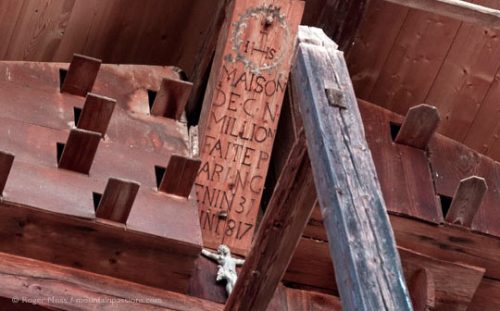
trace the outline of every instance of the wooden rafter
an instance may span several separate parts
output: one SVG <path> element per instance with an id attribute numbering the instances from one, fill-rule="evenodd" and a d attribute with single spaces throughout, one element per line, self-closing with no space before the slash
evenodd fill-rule
<path id="1" fill-rule="evenodd" d="M 500 29 L 500 10 L 498 10 L 460 0 L 385 0 L 385 1 L 405 6 L 412 8 L 426 11 L 437 14 L 446 16 L 463 21 L 482 25 L 498 29 Z"/>

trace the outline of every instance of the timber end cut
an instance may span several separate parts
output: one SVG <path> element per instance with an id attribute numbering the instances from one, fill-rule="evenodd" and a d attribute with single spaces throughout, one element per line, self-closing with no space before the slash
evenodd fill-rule
<path id="1" fill-rule="evenodd" d="M 204 245 L 214 249 L 220 244 L 227 244 L 233 252 L 240 255 L 246 255 L 250 248 L 255 229 L 260 203 L 268 168 L 295 45 L 296 34 L 304 8 L 304 2 L 295 0 L 277 0 L 268 5 L 258 0 L 235 0 L 228 8 L 228 17 L 221 31 L 205 96 L 199 125 L 200 133 L 200 153 L 201 165 L 196 182 L 196 187 Z"/>
<path id="2" fill-rule="evenodd" d="M 0 252 L 21 256 L 93 273 L 178 292 L 185 292 L 202 244 L 196 200 L 192 190 L 196 166 L 189 171 L 185 163 L 175 164 L 178 157 L 196 163 L 200 160 L 192 158 L 185 125 L 175 120 L 149 114 L 148 90 L 159 89 L 165 79 L 182 83 L 176 70 L 170 67 L 98 64 L 89 58 L 76 57 L 64 81 L 63 93 L 59 90 L 61 69 L 67 68 L 68 64 L 17 62 L 0 62 L 0 70 L 13 74 L 0 77 L 0 130 L 3 134 L 0 143 L 0 188 L 3 192 L 0 207 Z M 155 167 L 168 167 L 163 179 L 173 180 L 186 175 L 188 170 L 193 176 L 177 184 L 175 195 L 158 191 Z M 86 90 L 74 97 L 72 89 Z M 182 176 L 176 176 L 180 170 L 184 172 Z"/>

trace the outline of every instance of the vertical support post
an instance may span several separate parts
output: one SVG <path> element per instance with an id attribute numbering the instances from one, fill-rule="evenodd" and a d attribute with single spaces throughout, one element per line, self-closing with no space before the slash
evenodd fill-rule
<path id="1" fill-rule="evenodd" d="M 364 130 L 352 85 L 342 51 L 338 51 L 335 44 L 325 35 L 307 41 L 309 29 L 301 26 L 299 32 L 299 42 L 296 61 L 292 71 L 292 83 L 303 120 L 312 170 L 336 275 L 336 280 L 344 310 L 412 310 L 411 304 L 393 234 L 376 174 L 374 164 L 364 134 Z M 342 100 L 341 106 L 329 101 L 325 89 L 336 89 L 341 96 L 334 96 L 333 101 Z M 319 38 L 322 42 L 316 45 Z"/>

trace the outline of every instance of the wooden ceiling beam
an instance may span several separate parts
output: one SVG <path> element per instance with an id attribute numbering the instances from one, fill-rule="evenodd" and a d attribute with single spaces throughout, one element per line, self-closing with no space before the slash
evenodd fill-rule
<path id="1" fill-rule="evenodd" d="M 293 146 L 261 223 L 249 255 L 243 267 L 235 287 L 226 304 L 225 310 L 265 310 L 272 299 L 274 293 L 286 270 L 309 219 L 315 199 L 315 187 L 311 177 L 312 171 L 307 155 L 305 139 L 301 134 Z"/>
<path id="2" fill-rule="evenodd" d="M 412 8 L 430 12 L 436 14 L 450 17 L 461 21 L 478 24 L 496 29 L 500 29 L 500 10 L 498 10 L 460 0 L 385 0 L 385 1 Z"/>

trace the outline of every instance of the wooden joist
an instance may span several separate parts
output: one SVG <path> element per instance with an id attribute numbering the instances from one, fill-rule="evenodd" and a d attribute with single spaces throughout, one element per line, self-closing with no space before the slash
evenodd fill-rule
<path id="1" fill-rule="evenodd" d="M 459 20 L 467 22 L 474 23 L 489 27 L 496 29 L 500 29 L 500 11 L 490 8 L 465 1 L 457 0 L 385 0 L 385 1 L 433 13 L 450 17 Z"/>
<path id="2" fill-rule="evenodd" d="M 456 190 L 448 212 L 445 218 L 446 221 L 455 224 L 459 224 L 463 226 L 470 227 L 472 224 L 473 219 L 481 204 L 488 188 L 485 179 L 477 176 L 471 176 L 471 177 L 461 180 L 459 185 Z"/>
<path id="3" fill-rule="evenodd" d="M 173 119 L 180 120 L 190 95 L 193 85 L 192 83 L 180 80 L 163 78 L 159 91 L 156 94 L 151 110 L 151 115 L 160 116 Z"/>
<path id="4" fill-rule="evenodd" d="M 104 192 L 96 210 L 96 216 L 100 218 L 106 219 L 125 224 L 129 215 L 136 196 L 140 186 L 138 183 L 114 178 L 110 178 L 107 184 Z"/>
<path id="5" fill-rule="evenodd" d="M 435 285 L 432 273 L 428 269 L 423 268 L 415 272 L 411 280 L 409 280 L 409 289 L 412 300 L 414 311 L 421 311 L 432 310 L 435 306 Z"/>
<path id="6" fill-rule="evenodd" d="M 88 174 L 92 165 L 101 138 L 101 134 L 96 132 L 79 129 L 72 129 L 62 151 L 58 164 L 59 168 L 70 170 L 84 174 Z"/>
<path id="7" fill-rule="evenodd" d="M 292 71 L 292 86 L 295 90 L 303 121 L 314 178 L 334 265 L 337 272 L 336 279 L 343 306 L 346 310 L 411 310 L 411 305 L 393 235 L 376 175 L 374 164 L 364 136 L 363 125 L 352 86 L 343 55 L 326 35 L 322 35 L 322 44 L 315 44 L 308 40 L 299 43 L 296 64 Z M 324 89 L 332 86 L 342 92 L 344 108 L 337 108 L 329 103 Z M 307 31 L 307 27 L 301 27 L 299 32 Z"/>
<path id="8" fill-rule="evenodd" d="M 14 155 L 4 152 L 0 151 L 0 197 L 1 197 L 7 181 L 14 159 Z"/>
<path id="9" fill-rule="evenodd" d="M 396 137 L 395 142 L 421 149 L 425 149 L 435 131 L 437 130 L 439 124 L 440 118 L 438 110 L 434 107 L 426 104 L 422 104 L 417 106 L 410 108 Z"/>
<path id="10" fill-rule="evenodd" d="M 61 92 L 64 92 L 81 96 L 86 96 L 88 92 L 91 92 L 99 70 L 101 65 L 101 60 L 83 55 L 74 54 L 71 63 L 62 83 Z"/>
<path id="11" fill-rule="evenodd" d="M 107 129 L 116 104 L 116 100 L 103 96 L 91 93 L 88 93 L 82 110 L 78 118 L 77 122 L 75 121 L 77 128 L 83 129 L 91 131 L 98 132 L 104 137 Z"/>
<path id="12" fill-rule="evenodd" d="M 158 188 L 159 191 L 184 197 L 188 197 L 193 186 L 201 161 L 197 159 L 194 159 L 177 155 L 172 155 L 166 168 L 158 167 L 163 174 L 160 179 L 161 181 Z"/>
<path id="13" fill-rule="evenodd" d="M 315 190 L 313 181 L 310 177 L 312 173 L 307 154 L 304 137 L 300 134 L 299 138 L 293 146 L 260 225 L 249 254 L 242 269 L 235 287 L 226 304 L 225 310 L 265 310 L 272 298 L 277 287 L 280 282 L 294 252 L 309 218 L 315 198 Z"/>

